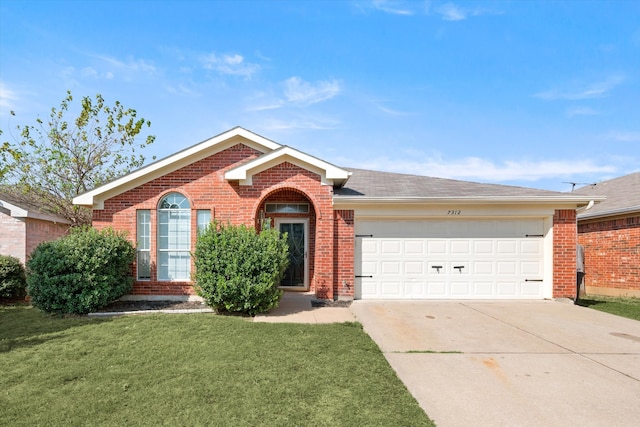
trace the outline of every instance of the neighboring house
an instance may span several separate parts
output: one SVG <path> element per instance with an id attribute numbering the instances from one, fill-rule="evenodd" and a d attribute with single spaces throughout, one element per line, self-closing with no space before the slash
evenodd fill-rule
<path id="1" fill-rule="evenodd" d="M 409 175 L 342 168 L 237 127 L 76 197 L 73 203 L 93 208 L 93 227 L 100 228 L 109 226 L 126 231 L 137 246 L 137 260 L 134 266 L 135 282 L 132 299 L 184 299 L 194 297 L 192 253 L 195 247 L 197 231 L 213 220 L 260 227 L 266 220 L 289 236 L 291 263 L 282 287 L 292 290 L 311 290 L 318 298 L 337 299 L 537 299 L 575 296 L 576 208 L 586 205 L 590 199 L 579 195 L 508 186 L 484 184 Z"/>
<path id="2" fill-rule="evenodd" d="M 616 296 L 631 296 L 640 297 L 640 172 L 583 187 L 572 193 L 590 197 L 606 196 L 606 200 L 588 209 L 580 210 L 578 214 L 578 239 L 585 249 L 585 287 L 588 294 Z"/>
<path id="3" fill-rule="evenodd" d="M 13 256 L 25 263 L 31 253 L 38 245 L 44 241 L 54 240 L 67 234 L 70 224 L 66 219 L 47 212 L 34 204 L 18 198 L 0 190 L 0 254 Z"/>

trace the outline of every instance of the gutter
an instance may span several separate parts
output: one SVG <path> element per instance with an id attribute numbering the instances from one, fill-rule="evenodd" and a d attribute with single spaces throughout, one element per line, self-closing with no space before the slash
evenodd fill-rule
<path id="1" fill-rule="evenodd" d="M 636 213 L 636 212 L 640 214 L 640 205 L 630 207 L 617 209 L 601 212 L 592 213 L 588 214 L 578 214 L 577 220 L 581 220 L 592 219 L 610 216 L 622 215 L 630 213 Z"/>

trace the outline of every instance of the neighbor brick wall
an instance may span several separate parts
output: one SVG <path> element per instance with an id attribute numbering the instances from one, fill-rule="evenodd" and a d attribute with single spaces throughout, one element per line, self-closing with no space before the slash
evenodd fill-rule
<path id="1" fill-rule="evenodd" d="M 553 298 L 574 298 L 576 294 L 576 255 L 577 237 L 576 214 L 576 210 L 556 210 L 553 219 L 553 263 L 554 267 L 553 276 Z"/>
<path id="2" fill-rule="evenodd" d="M 54 240 L 67 234 L 68 230 L 68 225 L 64 224 L 59 224 L 48 221 L 31 218 L 16 218 L 12 217 L 0 208 L 0 254 L 13 256 L 21 260 L 23 264 L 27 261 L 33 250 L 42 242 L 47 241 Z"/>
<path id="3" fill-rule="evenodd" d="M 585 221 L 581 221 L 578 225 L 578 239 L 585 249 L 585 284 L 587 293 L 600 293 L 610 295 L 629 295 L 640 296 L 640 214 L 631 216 Z"/>
<path id="4" fill-rule="evenodd" d="M 239 224 L 258 225 L 260 208 L 268 198 L 286 196 L 283 191 L 294 192 L 298 198 L 301 193 L 308 200 L 313 211 L 315 233 L 313 237 L 316 249 L 312 255 L 309 281 L 311 290 L 323 298 L 333 298 L 333 247 L 334 241 L 332 195 L 332 186 L 322 185 L 318 175 L 290 163 L 285 162 L 253 176 L 253 186 L 242 186 L 235 182 L 229 182 L 223 177 L 226 171 L 260 155 L 258 151 L 240 143 L 223 151 L 142 185 L 105 201 L 103 210 L 93 210 L 93 226 L 99 229 L 108 226 L 127 231 L 130 240 L 135 243 L 136 235 L 136 209 L 148 209 L 151 213 L 151 244 L 150 249 L 152 264 L 150 281 L 135 281 L 133 294 L 144 295 L 190 295 L 195 293 L 190 282 L 161 282 L 156 280 L 156 250 L 157 204 L 166 194 L 175 191 L 179 192 L 189 199 L 191 210 L 192 248 L 195 248 L 196 232 L 196 209 L 211 209 L 213 219 Z"/>
<path id="5" fill-rule="evenodd" d="M 24 263 L 26 260 L 26 246 L 25 231 L 26 227 L 24 221 L 14 218 L 9 214 L 7 209 L 0 208 L 0 254 L 12 256 L 18 258 Z"/>
<path id="6" fill-rule="evenodd" d="M 63 224 L 31 218 L 27 218 L 26 223 L 26 253 L 28 258 L 35 248 L 41 243 L 47 241 L 55 240 L 68 234 L 70 225 L 66 224 Z"/>

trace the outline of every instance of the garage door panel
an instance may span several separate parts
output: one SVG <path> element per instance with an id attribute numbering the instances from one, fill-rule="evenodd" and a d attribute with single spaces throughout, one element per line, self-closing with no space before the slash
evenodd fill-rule
<path id="1" fill-rule="evenodd" d="M 498 261 L 497 264 L 497 274 L 500 275 L 515 275 L 517 271 L 517 263 L 514 259 L 514 261 Z"/>
<path id="2" fill-rule="evenodd" d="M 494 275 L 496 272 L 494 266 L 496 262 L 489 260 L 487 261 L 476 261 L 472 263 L 472 270 L 473 274 L 478 275 Z"/>
<path id="3" fill-rule="evenodd" d="M 471 284 L 468 282 L 452 281 L 451 283 L 450 281 L 451 296 L 456 297 L 469 297 L 472 295 L 471 290 Z"/>
<path id="4" fill-rule="evenodd" d="M 447 296 L 447 282 L 441 281 L 429 281 L 426 285 L 426 297 L 438 297 L 442 298 Z"/>
<path id="5" fill-rule="evenodd" d="M 421 261 L 406 261 L 404 264 L 404 274 L 407 276 L 414 276 L 412 275 L 423 276 L 425 273 L 425 262 Z"/>
<path id="6" fill-rule="evenodd" d="M 450 253 L 454 255 L 464 254 L 468 254 L 471 252 L 470 247 L 471 249 L 471 245 L 469 240 L 452 240 L 450 244 Z"/>
<path id="7" fill-rule="evenodd" d="M 403 243 L 399 240 L 383 240 L 381 243 L 381 255 L 399 255 L 402 253 L 401 248 Z"/>
<path id="8" fill-rule="evenodd" d="M 541 297 L 542 295 L 541 282 L 523 282 L 520 284 L 521 294 L 524 297 Z"/>
<path id="9" fill-rule="evenodd" d="M 361 263 L 362 267 L 361 269 L 362 275 L 376 275 L 379 273 L 378 266 L 379 268 L 379 263 L 375 261 L 364 261 Z"/>
<path id="10" fill-rule="evenodd" d="M 516 255 L 518 252 L 518 245 L 516 240 L 500 240 L 496 242 L 497 244 L 497 255 Z"/>
<path id="11" fill-rule="evenodd" d="M 479 297 L 481 298 L 486 297 L 484 298 L 492 297 L 494 293 L 493 286 L 493 282 L 473 282 L 473 293 L 474 297 Z"/>
<path id="12" fill-rule="evenodd" d="M 520 254 L 530 254 L 534 255 L 542 253 L 542 245 L 539 239 L 533 239 L 521 241 L 520 246 Z"/>
<path id="13" fill-rule="evenodd" d="M 473 252 L 478 255 L 483 255 L 490 256 L 495 254 L 495 246 L 493 240 L 475 240 L 474 245 Z"/>
<path id="14" fill-rule="evenodd" d="M 496 292 L 497 296 L 502 297 L 514 297 L 517 295 L 517 291 L 518 287 L 516 281 L 497 281 Z"/>
<path id="15" fill-rule="evenodd" d="M 425 244 L 424 240 L 406 240 L 404 243 L 404 253 L 408 255 L 415 255 L 417 256 L 422 255 L 426 255 Z"/>
<path id="16" fill-rule="evenodd" d="M 398 298 L 405 297 L 401 291 L 401 286 L 402 282 L 400 280 L 392 281 L 385 280 L 380 282 L 380 286 L 381 292 L 383 297 L 390 298 Z"/>
<path id="17" fill-rule="evenodd" d="M 538 261 L 524 261 L 520 263 L 521 272 L 523 275 L 538 276 L 542 276 L 542 262 Z"/>
<path id="18" fill-rule="evenodd" d="M 447 240 L 427 240 L 427 255 L 431 256 L 441 254 L 447 254 L 448 250 Z"/>
<path id="19" fill-rule="evenodd" d="M 380 274 L 384 276 L 400 276 L 401 272 L 401 261 L 382 261 L 380 264 Z"/>
<path id="20" fill-rule="evenodd" d="M 528 220 L 456 220 L 356 221 L 356 233 L 361 236 L 356 242 L 356 274 L 366 276 L 356 280 L 356 295 L 365 298 L 421 299 L 441 299 L 542 298 L 544 294 L 543 271 L 544 264 L 543 223 L 542 219 Z"/>
<path id="21" fill-rule="evenodd" d="M 381 243 L 377 240 L 371 239 L 366 239 L 368 240 L 364 240 L 361 242 L 362 248 L 362 254 L 364 255 L 375 254 L 380 254 L 379 243 Z"/>

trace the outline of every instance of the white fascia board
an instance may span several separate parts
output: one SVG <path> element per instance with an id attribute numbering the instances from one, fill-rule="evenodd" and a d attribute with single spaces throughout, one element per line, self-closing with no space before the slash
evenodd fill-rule
<path id="1" fill-rule="evenodd" d="M 237 127 L 150 164 L 129 174 L 96 188 L 86 193 L 76 196 L 73 200 L 73 204 L 102 209 L 105 200 L 157 178 L 221 151 L 238 143 L 242 143 L 264 153 L 270 151 L 278 149 L 281 145 L 240 127 Z"/>
<path id="2" fill-rule="evenodd" d="M 10 216 L 14 218 L 29 218 L 47 221 L 55 223 L 59 223 L 70 224 L 71 222 L 65 218 L 56 215 L 43 213 L 35 211 L 30 211 L 21 207 L 3 200 L 0 200 L 0 207 L 4 207 L 10 211 Z"/>
<path id="3" fill-rule="evenodd" d="M 350 175 L 350 172 L 324 161 L 294 149 L 288 146 L 284 146 L 279 149 L 271 152 L 236 168 L 230 170 L 225 173 L 225 179 L 230 180 L 238 180 L 241 185 L 252 185 L 252 176 L 286 161 L 307 170 L 315 173 L 321 176 L 322 185 L 333 185 L 335 180 L 343 182 L 347 180 Z"/>
<path id="4" fill-rule="evenodd" d="M 9 210 L 12 217 L 19 218 L 24 218 L 28 216 L 28 211 L 25 209 L 21 207 L 11 203 L 4 200 L 0 200 L 0 207 L 3 207 Z"/>

